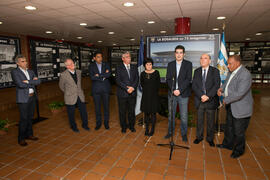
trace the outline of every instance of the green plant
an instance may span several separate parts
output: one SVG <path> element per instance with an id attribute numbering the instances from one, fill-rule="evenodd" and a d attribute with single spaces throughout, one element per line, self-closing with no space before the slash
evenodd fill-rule
<path id="1" fill-rule="evenodd" d="M 50 102 L 49 107 L 51 110 L 60 109 L 65 105 L 64 102 L 61 102 L 55 101 L 51 103 Z"/>
<path id="2" fill-rule="evenodd" d="M 8 131 L 8 130 L 7 126 L 9 122 L 8 119 L 0 119 L 0 130 Z"/>
<path id="3" fill-rule="evenodd" d="M 260 94 L 260 90 L 256 89 L 252 89 L 252 94 Z"/>

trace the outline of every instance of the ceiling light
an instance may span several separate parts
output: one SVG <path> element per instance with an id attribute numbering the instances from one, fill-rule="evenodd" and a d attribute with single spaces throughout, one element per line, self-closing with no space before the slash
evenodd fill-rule
<path id="1" fill-rule="evenodd" d="M 148 21 L 148 24 L 154 24 L 156 22 L 154 21 Z"/>
<path id="2" fill-rule="evenodd" d="M 63 37 L 61 40 L 64 41 Z"/>
<path id="3" fill-rule="evenodd" d="M 82 39 L 84 37 L 77 37 L 77 39 Z"/>
<path id="4" fill-rule="evenodd" d="M 0 21 L 0 24 L 2 24 L 4 23 Z"/>
<path id="5" fill-rule="evenodd" d="M 122 5 L 126 7 L 130 7 L 134 6 L 134 3 L 133 2 L 126 2 Z"/>
<path id="6" fill-rule="evenodd" d="M 87 23 L 80 23 L 81 26 L 87 26 Z"/>
<path id="7" fill-rule="evenodd" d="M 159 32 L 163 34 L 167 32 L 165 30 L 161 30 L 163 31 L 161 31 Z"/>
<path id="8" fill-rule="evenodd" d="M 227 18 L 224 16 L 220 16 L 216 18 L 219 20 L 223 20 Z"/>
<path id="9" fill-rule="evenodd" d="M 211 30 L 217 31 L 220 29 L 218 28 L 214 28 Z"/>
<path id="10" fill-rule="evenodd" d="M 54 32 L 50 31 L 47 31 L 44 33 L 48 34 L 52 34 Z"/>
<path id="11" fill-rule="evenodd" d="M 255 34 L 255 35 L 259 36 L 263 34 L 259 32 Z"/>
<path id="12" fill-rule="evenodd" d="M 135 41 L 135 38 L 132 38 L 129 40 L 134 41 Z"/>
<path id="13" fill-rule="evenodd" d="M 96 42 L 101 43 L 104 42 L 100 40 Z"/>
<path id="14" fill-rule="evenodd" d="M 118 44 L 114 43 L 113 46 L 116 46 Z"/>
<path id="15" fill-rule="evenodd" d="M 248 41 L 252 39 L 250 38 L 246 38 L 247 39 L 244 39 Z"/>
<path id="16" fill-rule="evenodd" d="M 26 8 L 24 9 L 31 10 L 36 10 L 37 8 L 33 6 L 29 5 L 24 7 Z"/>
<path id="17" fill-rule="evenodd" d="M 111 35 L 116 33 L 112 32 L 108 32 L 108 34 L 109 34 Z"/>

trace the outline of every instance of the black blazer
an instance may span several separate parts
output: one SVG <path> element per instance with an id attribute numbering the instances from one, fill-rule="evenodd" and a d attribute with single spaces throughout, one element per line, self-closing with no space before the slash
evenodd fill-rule
<path id="1" fill-rule="evenodd" d="M 135 65 L 130 64 L 130 78 L 129 78 L 127 70 L 123 63 L 121 63 L 117 66 L 116 71 L 116 76 L 117 92 L 117 96 L 120 97 L 125 97 L 136 96 L 137 92 L 136 93 L 136 89 L 138 85 L 139 78 L 137 66 Z M 131 86 L 135 89 L 132 94 L 129 94 L 127 91 L 127 86 Z"/>
<path id="2" fill-rule="evenodd" d="M 35 86 L 40 84 L 41 82 L 41 80 L 40 79 L 36 80 L 33 80 L 34 77 L 37 77 L 32 70 L 27 70 L 28 74 L 29 74 L 30 80 L 27 81 L 30 83 L 25 83 L 22 81 L 27 80 L 27 79 L 24 73 L 17 67 L 17 68 L 12 70 L 11 73 L 13 81 L 13 82 L 16 86 L 16 103 L 27 103 L 29 98 L 29 88 L 35 89 L 34 90 L 35 96 L 37 96 Z"/>
<path id="3" fill-rule="evenodd" d="M 180 90 L 180 96 L 185 97 L 189 97 L 191 94 L 191 90 L 192 72 L 192 63 L 188 61 L 183 59 L 179 73 L 178 78 L 179 79 L 176 79 L 176 60 L 173 61 L 169 63 L 168 64 L 167 68 L 166 81 L 168 85 L 169 92 L 169 96 L 172 92 L 172 91 L 176 90 L 176 80 L 179 80 L 178 81 L 178 90 Z"/>
<path id="4" fill-rule="evenodd" d="M 88 68 L 89 70 L 89 74 L 92 81 L 92 94 L 99 93 L 110 93 L 111 86 L 110 83 L 109 78 L 111 75 L 111 71 L 109 66 L 108 63 L 104 62 L 102 62 L 102 66 L 101 73 L 99 71 L 96 62 L 94 62 L 90 64 Z M 108 70 L 110 72 L 105 72 Z M 100 76 L 95 76 L 97 74 Z"/>
<path id="5" fill-rule="evenodd" d="M 210 97 L 208 98 L 210 99 L 206 102 L 204 103 L 207 103 L 207 107 L 210 109 L 215 109 L 218 107 L 219 103 L 219 99 L 217 95 L 217 90 L 219 89 L 221 81 L 220 78 L 220 74 L 218 69 L 214 67 L 210 66 L 209 67 L 207 74 L 205 86 L 206 88 L 206 96 Z M 202 102 L 201 101 L 201 96 L 205 94 L 204 93 L 202 87 L 202 67 L 195 69 L 192 85 L 192 88 L 195 94 L 195 105 L 197 109 Z"/>

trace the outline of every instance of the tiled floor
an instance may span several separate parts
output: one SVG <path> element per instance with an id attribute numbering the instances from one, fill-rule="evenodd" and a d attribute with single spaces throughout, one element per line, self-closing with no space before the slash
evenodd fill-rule
<path id="1" fill-rule="evenodd" d="M 169 148 L 157 146 L 158 143 L 169 143 L 162 138 L 166 133 L 167 125 L 167 121 L 165 117 L 157 116 L 159 121 L 155 135 L 150 138 L 144 136 L 144 129 L 140 126 L 136 126 L 136 133 L 132 133 L 128 130 L 126 134 L 121 134 L 118 119 L 118 114 L 117 103 L 115 95 L 111 96 L 111 111 L 110 130 L 105 130 L 104 126 L 98 131 L 94 131 L 94 112 L 92 99 L 87 100 L 91 103 L 87 104 L 89 116 L 90 132 L 86 131 L 79 126 L 80 133 L 75 133 L 70 130 L 68 125 L 67 116 L 65 112 L 52 116 L 47 107 L 48 102 L 41 102 L 41 115 L 49 118 L 49 119 L 34 125 L 34 134 L 40 138 L 39 142 L 32 142 L 28 141 L 29 145 L 26 147 L 20 147 L 17 143 L 17 126 L 11 127 L 7 135 L 0 137 L 1 141 L 0 146 L 0 179 L 27 179 L 31 180 L 66 179 L 72 180 L 85 179 L 94 180 L 98 179 L 111 180 L 155 180 L 210 179 L 216 180 L 225 179 L 231 180 L 252 179 L 270 179 L 270 118 L 268 112 L 270 108 L 270 97 L 269 88 L 262 88 L 260 94 L 255 94 L 254 114 L 247 132 L 247 139 L 246 152 L 240 159 L 234 159 L 230 158 L 231 151 L 209 147 L 208 143 L 204 142 L 197 145 L 192 144 L 195 137 L 195 128 L 189 128 L 188 135 L 189 143 L 184 145 L 179 135 L 179 121 L 177 121 L 177 133 L 175 137 L 175 143 L 180 145 L 189 146 L 190 150 L 182 149 L 174 149 L 172 160 L 168 161 L 169 153 Z M 223 134 L 216 136 L 215 143 L 220 143 L 223 138 Z M 77 112 L 77 124 L 80 124 L 79 114 Z M 17 113 L 17 109 L 13 110 Z"/>

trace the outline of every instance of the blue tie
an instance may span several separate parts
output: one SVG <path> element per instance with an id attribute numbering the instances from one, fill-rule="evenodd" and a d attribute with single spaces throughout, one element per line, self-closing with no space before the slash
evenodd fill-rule
<path id="1" fill-rule="evenodd" d="M 203 69 L 203 74 L 202 81 L 204 94 L 206 94 L 206 89 L 205 85 L 206 79 L 206 69 Z"/>

